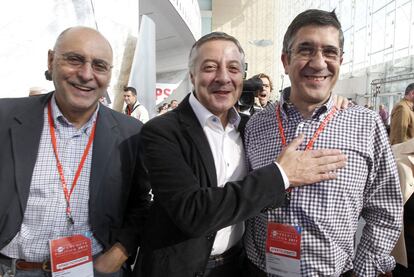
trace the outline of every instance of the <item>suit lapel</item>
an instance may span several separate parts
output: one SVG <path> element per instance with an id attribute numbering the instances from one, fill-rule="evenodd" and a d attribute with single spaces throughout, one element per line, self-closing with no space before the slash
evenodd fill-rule
<path id="1" fill-rule="evenodd" d="M 97 196 L 99 195 L 99 191 L 102 187 L 100 185 L 107 169 L 107 164 L 114 148 L 114 145 L 119 135 L 119 131 L 117 127 L 117 123 L 113 117 L 108 109 L 102 105 L 100 105 L 98 113 L 97 122 L 94 141 L 93 142 L 93 146 L 90 182 L 90 207 L 94 207 L 93 203 L 96 203 Z"/>
<path id="2" fill-rule="evenodd" d="M 209 179 L 209 183 L 214 187 L 217 187 L 217 177 L 216 173 L 214 160 L 208 141 L 200 124 L 189 103 L 189 94 L 177 108 L 179 119 L 183 126 L 183 130 L 191 139 L 195 147 L 200 155 L 200 159 L 204 165 L 206 171 Z"/>
<path id="3" fill-rule="evenodd" d="M 50 93 L 44 96 L 38 96 L 33 99 L 29 99 L 26 101 L 31 101 L 25 111 L 15 116 L 10 132 L 14 162 L 16 184 L 22 210 L 24 211 L 29 193 L 32 176 L 37 157 L 44 121 L 44 108 L 53 93 Z"/>

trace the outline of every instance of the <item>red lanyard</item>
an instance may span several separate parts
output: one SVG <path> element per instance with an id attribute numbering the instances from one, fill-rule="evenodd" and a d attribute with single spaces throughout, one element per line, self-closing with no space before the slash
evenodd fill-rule
<path id="1" fill-rule="evenodd" d="M 317 139 L 320 134 L 326 126 L 328 122 L 332 119 L 333 115 L 336 113 L 337 109 L 338 108 L 334 107 L 331 110 L 321 123 L 317 130 L 315 132 L 313 136 L 309 141 L 305 149 L 305 150 L 309 150 L 313 148 L 313 145 Z M 281 116 L 281 112 L 280 105 L 278 105 L 276 115 L 278 123 L 279 133 L 282 140 L 282 146 L 286 146 L 287 145 L 284 130 L 282 123 Z"/>
<path id="2" fill-rule="evenodd" d="M 337 110 L 338 109 L 334 106 L 328 114 L 321 123 L 317 130 L 315 132 L 311 139 L 309 141 L 305 149 L 305 151 L 313 148 L 313 145 L 322 131 L 323 131 L 329 121 L 330 121 Z M 279 104 L 277 108 L 276 114 L 280 136 L 282 140 L 282 146 L 286 146 L 287 145 L 286 140 L 284 129 L 282 124 L 281 115 L 281 109 Z M 289 188 L 287 192 L 291 192 L 291 188 Z"/>
<path id="3" fill-rule="evenodd" d="M 58 155 L 56 137 L 53 119 L 52 114 L 51 103 L 49 100 L 48 107 L 48 120 L 50 129 L 51 139 L 56 160 L 61 183 L 64 193 L 66 201 L 67 206 L 66 210 L 67 218 L 69 223 L 74 224 L 74 221 L 71 213 L 70 202 L 70 198 L 73 192 L 76 185 L 81 172 L 95 135 L 96 121 L 95 122 L 91 132 L 89 138 L 88 142 L 83 154 L 71 186 L 70 192 L 68 191 L 67 184 L 65 179 L 62 165 L 60 162 Z"/>

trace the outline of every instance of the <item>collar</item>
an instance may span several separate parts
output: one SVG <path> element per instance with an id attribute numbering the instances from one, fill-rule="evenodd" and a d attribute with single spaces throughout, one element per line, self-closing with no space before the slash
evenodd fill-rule
<path id="1" fill-rule="evenodd" d="M 73 124 L 68 120 L 65 117 L 60 110 L 56 102 L 55 95 L 56 94 L 53 94 L 51 99 L 52 115 L 54 121 L 55 127 L 55 128 L 59 129 L 59 125 L 56 123 L 59 122 L 61 126 L 62 125 L 67 126 L 73 126 Z M 88 134 L 91 130 L 91 128 L 90 128 L 96 120 L 99 108 L 100 105 L 98 104 L 96 109 L 94 113 L 93 113 L 91 117 L 79 130 Z"/>
<path id="2" fill-rule="evenodd" d="M 405 98 L 402 100 L 404 100 L 410 109 L 414 111 L 414 103 Z"/>
<path id="3" fill-rule="evenodd" d="M 193 91 L 190 95 L 189 99 L 189 103 L 202 127 L 206 125 L 208 120 L 212 117 L 218 118 L 217 116 L 213 114 L 199 102 L 199 101 L 195 96 Z M 240 122 L 241 118 L 234 107 L 233 107 L 228 111 L 229 123 L 231 124 L 236 128 L 237 128 Z"/>
<path id="4" fill-rule="evenodd" d="M 298 112 L 296 108 L 293 103 L 291 103 L 289 99 L 291 91 L 291 87 L 286 87 L 283 91 L 281 95 L 279 105 L 281 106 L 282 116 L 283 117 L 287 117 L 294 112 Z M 332 93 L 327 102 L 323 104 L 315 109 L 312 115 L 312 119 L 314 119 L 318 120 L 320 116 L 330 110 L 334 105 Z"/>

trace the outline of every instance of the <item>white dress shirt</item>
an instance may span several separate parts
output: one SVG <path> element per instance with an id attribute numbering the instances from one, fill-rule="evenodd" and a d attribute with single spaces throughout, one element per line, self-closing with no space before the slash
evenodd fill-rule
<path id="1" fill-rule="evenodd" d="M 219 118 L 206 109 L 196 98 L 192 92 L 189 99 L 189 102 L 199 121 L 207 138 L 214 160 L 218 187 L 224 187 L 227 182 L 232 181 L 237 181 L 242 179 L 246 176 L 247 168 L 245 161 L 245 157 L 242 140 L 237 128 L 240 121 L 240 116 L 234 108 L 229 111 L 229 123 L 224 128 Z M 236 244 L 242 238 L 244 230 L 244 222 L 239 223 L 226 227 L 218 231 L 216 235 L 212 250 L 211 255 L 221 254 Z"/>

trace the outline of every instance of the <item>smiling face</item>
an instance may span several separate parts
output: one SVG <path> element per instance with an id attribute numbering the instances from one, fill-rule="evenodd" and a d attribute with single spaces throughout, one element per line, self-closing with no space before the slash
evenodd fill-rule
<path id="1" fill-rule="evenodd" d="M 191 80 L 195 90 L 195 94 L 200 103 L 212 113 L 220 118 L 223 125 L 227 124 L 227 116 L 228 110 L 232 108 L 239 98 L 242 90 L 243 78 L 242 56 L 237 47 L 233 42 L 226 40 L 211 40 L 202 44 L 197 50 L 193 69 L 191 73 Z"/>
<path id="2" fill-rule="evenodd" d="M 112 65 L 112 50 L 107 40 L 99 33 L 93 29 L 82 27 L 75 27 L 66 31 L 59 37 L 54 50 L 49 50 L 48 57 L 48 69 L 51 74 L 55 89 L 55 95 L 57 103 L 63 114 L 70 119 L 74 117 L 78 114 L 89 116 L 95 111 L 100 97 L 104 95 L 110 82 L 111 74 L 111 69 L 107 72 L 101 72 L 100 63 Z M 76 60 L 71 60 L 75 57 L 87 61 L 81 65 L 74 65 Z M 96 65 L 94 70 L 92 67 L 92 62 Z"/>
<path id="3" fill-rule="evenodd" d="M 313 109 L 327 101 L 338 78 L 340 66 L 342 62 L 342 55 L 338 59 L 334 61 L 327 59 L 323 56 L 321 51 L 318 50 L 315 55 L 306 59 L 292 53 L 282 53 L 282 61 L 285 69 L 285 73 L 288 74 L 291 82 L 291 88 L 290 101 L 298 107 L 305 107 L 308 109 Z M 304 45 L 311 45 L 316 48 L 334 47 L 339 49 L 339 31 L 335 27 L 329 26 L 319 26 L 311 25 L 300 28 L 296 34 L 290 49 L 297 49 Z"/>

